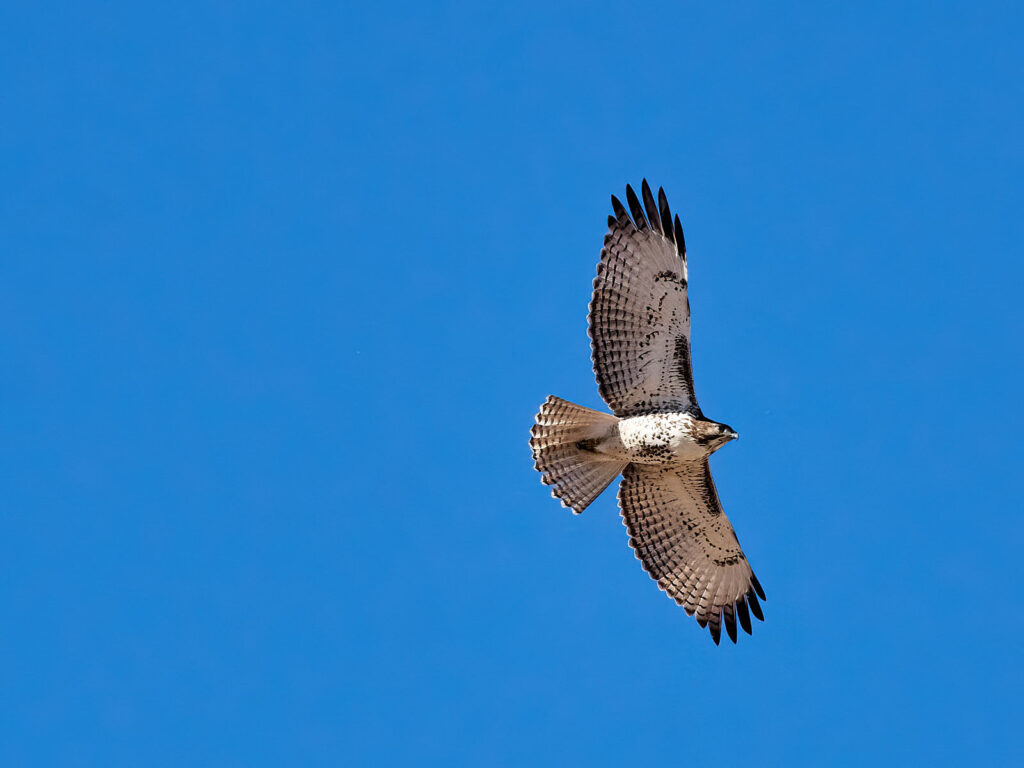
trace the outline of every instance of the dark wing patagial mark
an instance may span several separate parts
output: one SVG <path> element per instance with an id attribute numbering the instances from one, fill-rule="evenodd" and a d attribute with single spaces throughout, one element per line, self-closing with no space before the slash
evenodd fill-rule
<path id="1" fill-rule="evenodd" d="M 673 351 L 675 371 L 682 381 L 686 390 L 690 395 L 693 402 L 692 410 L 699 418 L 702 414 L 696 400 L 692 369 L 692 365 L 689 342 L 685 336 L 680 335 L 676 338 Z"/>

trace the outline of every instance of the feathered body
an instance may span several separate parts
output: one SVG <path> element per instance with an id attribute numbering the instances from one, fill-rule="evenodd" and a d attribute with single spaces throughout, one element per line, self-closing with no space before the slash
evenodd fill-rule
<path id="1" fill-rule="evenodd" d="M 728 428 L 723 425 L 698 418 L 687 412 L 666 412 L 634 416 L 619 420 L 604 439 L 592 445 L 595 452 L 612 456 L 634 463 L 656 465 L 695 461 L 705 458 L 730 439 Z"/>
<path id="2" fill-rule="evenodd" d="M 550 395 L 537 415 L 530 442 L 537 470 L 556 498 L 579 514 L 621 473 L 619 504 L 632 546 L 645 569 L 672 598 L 709 630 L 718 644 L 723 622 L 734 643 L 737 623 L 750 634 L 750 615 L 764 619 L 757 597 L 765 598 L 722 508 L 707 462 L 712 453 L 737 436 L 729 426 L 704 418 L 695 397 L 690 354 L 690 317 L 686 252 L 680 219 L 672 216 L 663 189 L 656 202 L 645 179 L 642 185 L 643 204 L 630 186 L 626 186 L 630 214 L 615 196 L 590 308 L 592 356 L 600 393 L 614 414 L 601 413 Z"/>

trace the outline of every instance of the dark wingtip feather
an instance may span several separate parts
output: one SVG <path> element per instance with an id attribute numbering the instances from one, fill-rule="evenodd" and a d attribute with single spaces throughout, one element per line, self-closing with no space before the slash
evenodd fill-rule
<path id="1" fill-rule="evenodd" d="M 724 613 L 724 618 L 727 632 L 732 642 L 736 645 L 737 639 L 737 635 L 736 620 L 732 606 L 728 606 Z"/>
<path id="2" fill-rule="evenodd" d="M 753 589 L 746 594 L 747 601 L 751 612 L 759 621 L 764 621 L 764 617 L 760 606 Z"/>
<path id="3" fill-rule="evenodd" d="M 617 222 L 616 223 L 616 218 L 613 216 L 609 215 L 607 220 L 609 228 L 614 228 Z"/>
<path id="4" fill-rule="evenodd" d="M 706 628 L 708 624 L 708 617 L 699 615 L 697 617 L 697 621 L 701 628 Z"/>
<path id="5" fill-rule="evenodd" d="M 615 195 L 611 195 L 611 201 L 616 220 L 620 225 L 627 226 L 632 226 L 632 223 L 627 212 L 621 202 Z"/>
<path id="6" fill-rule="evenodd" d="M 678 251 L 684 256 L 686 255 L 686 250 L 685 241 L 681 224 L 678 214 L 676 214 L 674 218 L 674 227 L 675 239 Z"/>
<path id="7" fill-rule="evenodd" d="M 631 186 L 627 184 L 626 189 L 627 202 L 634 221 L 638 229 L 645 229 L 649 226 L 642 207 L 634 191 Z"/>
<path id="8" fill-rule="evenodd" d="M 674 236 L 671 214 L 663 187 L 659 187 L 658 200 L 661 220 L 662 232 L 667 239 L 673 240 Z"/>
<path id="9" fill-rule="evenodd" d="M 721 625 L 717 623 L 712 623 L 710 626 L 711 635 L 716 645 L 719 645 L 721 636 Z"/>
<path id="10" fill-rule="evenodd" d="M 751 582 L 758 595 L 762 600 L 766 600 L 766 596 L 755 574 L 751 573 Z"/>
<path id="11" fill-rule="evenodd" d="M 751 635 L 752 631 L 749 613 L 746 602 L 744 597 L 741 597 L 736 604 L 737 615 L 739 620 L 740 625 L 747 634 Z"/>
<path id="12" fill-rule="evenodd" d="M 651 190 L 646 179 L 643 178 L 641 192 L 649 223 L 653 230 L 661 233 L 661 226 L 660 215 Z"/>

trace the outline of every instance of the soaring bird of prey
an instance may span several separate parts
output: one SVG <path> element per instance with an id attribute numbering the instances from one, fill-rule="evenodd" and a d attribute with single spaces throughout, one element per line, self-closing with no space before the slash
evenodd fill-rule
<path id="1" fill-rule="evenodd" d="M 672 216 L 663 188 L 656 201 L 645 179 L 639 199 L 630 185 L 626 187 L 627 208 L 614 196 L 590 304 L 589 323 L 593 365 L 600 393 L 613 414 L 592 410 L 550 395 L 536 416 L 530 442 L 536 469 L 561 503 L 578 515 L 621 473 L 618 504 L 636 556 L 660 587 L 720 643 L 722 623 L 735 644 L 738 625 L 751 634 L 751 614 L 763 621 L 759 600 L 766 597 L 722 508 L 709 467 L 709 456 L 738 435 L 731 427 L 705 418 L 695 398 L 690 352 L 690 316 L 686 251 L 680 219 Z"/>

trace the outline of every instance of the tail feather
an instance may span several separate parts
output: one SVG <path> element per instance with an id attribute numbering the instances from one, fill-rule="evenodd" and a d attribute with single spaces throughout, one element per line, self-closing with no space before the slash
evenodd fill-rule
<path id="1" fill-rule="evenodd" d="M 536 469 L 542 473 L 542 483 L 552 486 L 552 496 L 561 500 L 563 506 L 570 507 L 577 514 L 583 511 L 616 477 L 628 463 L 590 450 L 586 443 L 603 438 L 618 420 L 615 416 L 583 407 L 550 395 L 537 414 L 532 430 L 530 442 Z"/>

